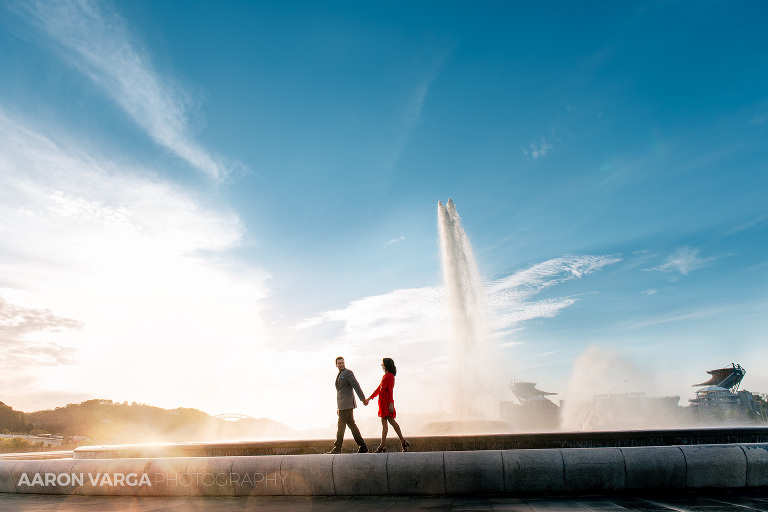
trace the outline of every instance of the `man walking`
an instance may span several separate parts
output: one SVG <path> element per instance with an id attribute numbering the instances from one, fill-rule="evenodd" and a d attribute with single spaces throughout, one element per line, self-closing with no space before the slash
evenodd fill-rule
<path id="1" fill-rule="evenodd" d="M 345 362 L 343 357 L 336 357 L 336 365 L 339 371 L 335 381 L 335 386 L 337 390 L 337 401 L 338 425 L 336 441 L 332 450 L 326 453 L 333 454 L 340 454 L 346 427 L 348 426 L 353 436 L 355 441 L 359 446 L 358 453 L 368 453 L 367 445 L 362 437 L 353 417 L 353 412 L 356 407 L 356 402 L 353 394 L 356 393 L 365 406 L 369 403 L 364 394 L 352 371 L 345 368 Z"/>

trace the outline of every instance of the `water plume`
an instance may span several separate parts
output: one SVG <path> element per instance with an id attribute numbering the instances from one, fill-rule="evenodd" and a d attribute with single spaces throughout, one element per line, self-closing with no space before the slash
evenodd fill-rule
<path id="1" fill-rule="evenodd" d="M 488 416 L 489 407 L 498 408 L 488 396 L 493 393 L 492 386 L 481 374 L 480 364 L 488 349 L 487 323 L 487 310 L 484 290 L 469 240 L 462 227 L 460 219 L 453 202 L 450 198 L 445 206 L 439 201 L 437 212 L 440 241 L 441 263 L 453 336 L 452 345 L 453 364 L 455 373 L 455 414 L 461 421 L 482 419 Z"/>
<path id="2" fill-rule="evenodd" d="M 640 366 L 628 357 L 601 347 L 591 345 L 584 350 L 574 362 L 573 371 L 565 393 L 560 395 L 564 397 L 564 405 L 561 412 L 561 430 L 571 431 L 645 429 L 664 429 L 685 426 L 688 420 L 682 408 L 678 406 L 680 396 L 656 396 L 655 376 L 652 368 Z"/>

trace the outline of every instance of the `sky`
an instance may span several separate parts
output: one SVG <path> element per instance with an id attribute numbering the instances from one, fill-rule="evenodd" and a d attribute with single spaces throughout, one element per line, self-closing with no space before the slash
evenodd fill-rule
<path id="1" fill-rule="evenodd" d="M 511 379 L 534 382 L 542 389 L 564 395 L 575 375 L 600 372 L 594 393 L 642 392 L 680 396 L 684 406 L 709 370 L 739 362 L 747 371 L 742 388 L 768 393 L 768 171 L 768 6 L 760 2 L 382 2 L 8 1 L 0 9 L 0 400 L 18 410 L 33 411 L 98 398 L 273 418 L 295 429 L 322 428 L 335 423 L 334 357 L 343 355 L 368 395 L 379 385 L 381 357 L 392 357 L 398 366 L 396 401 L 400 418 L 443 413 L 451 407 L 450 336 L 438 243 L 436 202 L 455 201 L 487 293 L 490 342 L 497 352 L 487 386 L 509 401 Z M 365 421 L 376 420 L 375 407 L 356 412 Z"/>

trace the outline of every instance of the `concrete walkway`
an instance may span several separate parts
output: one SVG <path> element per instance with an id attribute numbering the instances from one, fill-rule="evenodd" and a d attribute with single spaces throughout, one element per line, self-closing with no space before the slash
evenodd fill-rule
<path id="1" fill-rule="evenodd" d="M 561 512 L 592 511 L 609 512 L 659 512 L 666 511 L 689 512 L 731 512 L 768 511 L 768 490 L 729 493 L 725 491 L 690 493 L 652 497 L 639 495 L 538 498 L 474 497 L 470 498 L 440 497 L 367 497 L 345 498 L 313 497 L 234 497 L 204 498 L 69 496 L 0 494 L 0 510 L 12 512 L 115 512 L 119 511 L 144 512 L 205 512 L 264 511 L 287 512 L 331 512 L 352 511 L 356 512 L 451 511 Z"/>

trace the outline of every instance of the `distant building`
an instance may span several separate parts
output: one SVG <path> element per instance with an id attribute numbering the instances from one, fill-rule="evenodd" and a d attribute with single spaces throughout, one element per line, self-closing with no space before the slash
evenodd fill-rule
<path id="1" fill-rule="evenodd" d="M 746 373 L 744 368 L 734 362 L 731 366 L 708 371 L 709 380 L 693 385 L 698 388 L 695 398 L 689 399 L 690 406 L 684 407 L 679 404 L 680 396 L 648 396 L 643 392 L 598 394 L 575 402 L 560 400 L 559 407 L 547 397 L 558 394 L 537 389 L 535 383 L 512 381 L 509 386 L 518 402 L 510 400 L 499 402 L 501 420 L 510 426 L 513 431 L 522 432 L 577 430 L 653 429 L 722 424 L 751 424 L 768 422 L 768 395 L 758 395 L 739 388 Z"/>
<path id="2" fill-rule="evenodd" d="M 519 403 L 518 405 L 511 401 L 500 401 L 500 419 L 512 425 L 519 431 L 550 431 L 559 429 L 560 417 L 560 407 L 546 397 L 557 393 L 538 390 L 535 383 L 527 382 L 520 382 L 513 380 L 509 386 Z"/>
<path id="3" fill-rule="evenodd" d="M 752 392 L 738 389 L 746 373 L 745 369 L 738 364 L 732 363 L 732 366 L 708 371 L 710 379 L 704 382 L 692 385 L 696 387 L 702 386 L 696 392 L 696 397 L 689 400 L 695 417 L 706 423 L 725 421 L 739 423 L 752 423 L 756 420 L 765 421 L 762 412 L 756 406 Z"/>

